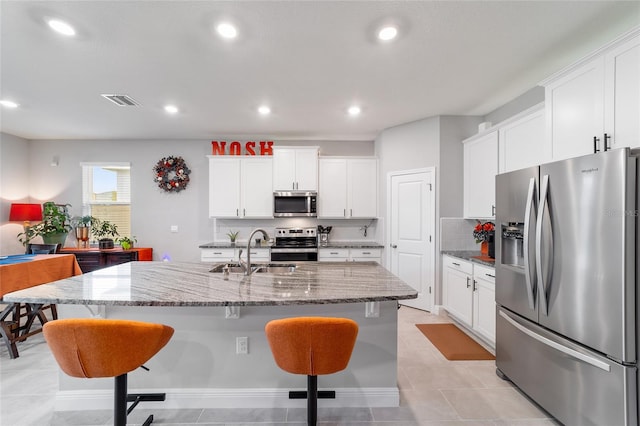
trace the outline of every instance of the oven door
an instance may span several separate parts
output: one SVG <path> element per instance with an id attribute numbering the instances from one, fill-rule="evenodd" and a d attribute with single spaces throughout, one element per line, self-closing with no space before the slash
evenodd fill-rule
<path id="1" fill-rule="evenodd" d="M 283 248 L 271 247 L 271 261 L 318 261 L 318 253 L 317 248 Z"/>

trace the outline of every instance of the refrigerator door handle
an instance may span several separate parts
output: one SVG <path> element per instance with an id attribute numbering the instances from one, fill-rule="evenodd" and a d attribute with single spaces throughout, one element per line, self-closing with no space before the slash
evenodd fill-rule
<path id="1" fill-rule="evenodd" d="M 530 178 L 525 213 L 523 244 L 524 268 L 527 296 L 530 309 L 535 309 L 535 287 L 534 289 L 535 277 L 530 276 L 532 272 L 535 272 L 535 268 L 531 268 L 529 245 L 529 234 L 531 219 L 531 215 L 534 208 L 535 196 L 535 178 Z"/>
<path id="2" fill-rule="evenodd" d="M 567 347 L 552 340 L 538 334 L 522 325 L 513 319 L 507 314 L 500 309 L 499 315 L 505 319 L 508 323 L 523 333 L 539 342 L 557 350 L 569 356 L 580 360 L 608 372 L 611 372 L 611 366 L 604 362 Z"/>
<path id="3" fill-rule="evenodd" d="M 539 209 L 536 225 L 535 248 L 536 271 L 538 279 L 540 299 L 542 312 L 546 315 L 548 315 L 548 307 L 546 291 L 547 291 L 543 274 L 542 243 L 542 227 L 544 218 L 545 206 L 548 200 L 547 200 L 549 181 L 549 175 L 544 175 L 542 178 Z"/>

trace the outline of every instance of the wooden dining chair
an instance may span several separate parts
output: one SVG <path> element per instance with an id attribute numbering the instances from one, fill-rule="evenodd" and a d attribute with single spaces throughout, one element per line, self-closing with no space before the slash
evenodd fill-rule
<path id="1" fill-rule="evenodd" d="M 115 319 L 73 318 L 47 322 L 43 328 L 44 337 L 62 371 L 72 377 L 85 378 L 115 377 L 114 394 L 114 426 L 126 426 L 127 415 L 142 401 L 165 401 L 165 393 L 127 394 L 127 373 L 142 366 L 166 345 L 174 333 L 174 329 L 166 325 L 135 321 Z M 147 426 L 154 422 L 151 414 L 142 425 Z M 128 409 L 127 402 L 134 402 Z"/>
<path id="2" fill-rule="evenodd" d="M 345 318 L 321 317 L 296 317 L 273 320 L 267 323 L 265 327 L 265 332 L 276 363 L 283 370 L 293 374 L 302 374 L 307 375 L 307 419 L 308 425 L 315 426 L 317 421 L 317 401 L 318 397 L 317 382 L 317 376 L 331 374 L 344 370 L 348 365 L 356 340 L 358 332 L 358 326 L 355 321 Z"/>

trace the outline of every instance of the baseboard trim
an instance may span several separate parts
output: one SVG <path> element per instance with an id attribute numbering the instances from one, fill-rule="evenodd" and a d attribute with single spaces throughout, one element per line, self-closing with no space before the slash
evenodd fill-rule
<path id="1" fill-rule="evenodd" d="M 145 408 L 174 409 L 199 408 L 282 408 L 306 407 L 306 399 L 298 400 L 289 398 L 289 391 L 302 389 L 208 389 L 130 389 L 129 393 L 166 392 L 166 400 L 162 402 L 143 402 Z M 399 407 L 399 390 L 396 386 L 386 388 L 338 388 L 325 390 L 336 390 L 336 399 L 318 399 L 318 406 L 331 407 Z M 55 411 L 99 410 L 113 408 L 113 390 L 83 390 L 81 391 L 59 391 L 56 396 Z"/>

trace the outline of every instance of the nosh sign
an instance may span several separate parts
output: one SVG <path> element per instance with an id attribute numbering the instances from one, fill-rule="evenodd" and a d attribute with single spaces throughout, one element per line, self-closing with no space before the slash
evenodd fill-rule
<path id="1" fill-rule="evenodd" d="M 239 141 L 234 141 L 230 143 L 227 150 L 227 141 L 212 141 L 212 155 L 241 155 L 256 156 L 254 155 L 266 156 L 273 155 L 273 141 L 259 141 L 259 148 L 256 148 L 256 141 L 248 141 L 244 143 L 244 147 Z M 243 152 L 243 146 L 244 148 L 244 155 Z"/>

